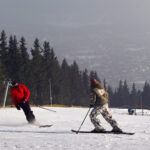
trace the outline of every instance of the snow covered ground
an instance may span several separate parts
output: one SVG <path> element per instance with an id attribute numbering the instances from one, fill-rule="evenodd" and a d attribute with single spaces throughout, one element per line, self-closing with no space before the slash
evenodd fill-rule
<path id="1" fill-rule="evenodd" d="M 86 114 L 89 108 L 54 108 L 52 107 L 48 109 L 56 110 L 56 113 L 45 110 L 37 107 L 33 107 L 32 109 L 38 121 L 42 124 L 53 124 L 53 126 L 49 128 L 40 128 L 36 126 L 30 125 L 26 122 L 25 117 L 23 111 L 19 111 L 14 108 L 0 108 L 0 150 L 61 150 L 142 150 L 150 150 L 150 111 L 144 110 L 147 114 L 144 116 L 140 115 L 141 110 L 138 110 L 138 115 L 129 116 L 126 109 L 110 109 L 113 116 L 118 122 L 121 128 L 125 131 L 131 132 L 135 132 L 135 135 L 125 135 L 103 134 L 76 134 L 69 131 L 72 129 L 78 129 Z M 80 130 L 92 130 L 93 126 L 90 121 L 88 116 Z M 102 117 L 100 117 L 106 129 L 111 130 L 111 127 L 105 121 Z"/>

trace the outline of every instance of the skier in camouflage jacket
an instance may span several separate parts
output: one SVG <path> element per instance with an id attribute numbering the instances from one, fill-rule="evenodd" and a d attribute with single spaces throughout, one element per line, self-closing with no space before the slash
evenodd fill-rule
<path id="1" fill-rule="evenodd" d="M 115 132 L 122 132 L 122 131 L 119 127 L 117 122 L 112 117 L 108 109 L 108 94 L 106 90 L 104 88 L 103 84 L 102 84 L 95 79 L 92 79 L 91 82 L 91 98 L 90 107 L 94 107 L 90 114 L 90 117 L 91 121 L 95 127 L 95 129 L 91 132 L 105 132 L 105 130 L 101 123 L 101 121 L 96 117 L 100 114 L 102 115 L 107 122 L 111 125 L 113 129 L 112 131 Z"/>

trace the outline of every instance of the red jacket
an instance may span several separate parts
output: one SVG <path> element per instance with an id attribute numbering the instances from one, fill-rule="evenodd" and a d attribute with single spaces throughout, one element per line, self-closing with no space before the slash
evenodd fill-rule
<path id="1" fill-rule="evenodd" d="M 11 95 L 14 105 L 20 104 L 23 99 L 25 99 L 25 102 L 27 102 L 29 98 L 30 94 L 30 92 L 28 88 L 23 84 L 18 84 L 18 86 L 16 87 L 11 88 Z"/>

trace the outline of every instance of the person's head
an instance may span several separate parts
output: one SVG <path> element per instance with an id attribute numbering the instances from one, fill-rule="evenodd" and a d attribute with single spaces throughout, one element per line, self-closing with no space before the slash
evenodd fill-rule
<path id="1" fill-rule="evenodd" d="M 18 85 L 19 84 L 15 81 L 12 81 L 11 83 L 12 87 L 17 87 Z"/>
<path id="2" fill-rule="evenodd" d="M 92 89 L 95 88 L 98 83 L 98 81 L 94 78 L 92 79 L 91 80 L 91 87 Z"/>
<path id="3" fill-rule="evenodd" d="M 104 89 L 103 83 L 102 85 L 97 79 L 93 78 L 92 80 L 91 78 L 91 88 L 94 89 L 95 88 Z"/>
<path id="4" fill-rule="evenodd" d="M 94 78 L 92 79 L 91 80 L 91 84 L 98 84 L 98 81 Z"/>

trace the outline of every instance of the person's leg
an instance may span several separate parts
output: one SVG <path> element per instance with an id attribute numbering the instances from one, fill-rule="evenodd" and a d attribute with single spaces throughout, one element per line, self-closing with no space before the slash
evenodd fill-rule
<path id="1" fill-rule="evenodd" d="M 115 119 L 113 119 L 111 114 L 109 112 L 108 108 L 108 104 L 106 104 L 102 107 L 101 112 L 101 113 L 105 120 L 112 126 L 114 132 L 115 131 L 119 131 L 117 132 L 121 131 L 120 132 L 122 131 L 119 126 Z"/>
<path id="2" fill-rule="evenodd" d="M 20 106 L 23 110 L 25 114 L 26 118 L 29 123 L 34 123 L 35 119 L 35 117 L 32 110 L 31 109 L 28 102 L 26 103 L 21 103 Z"/>
<path id="3" fill-rule="evenodd" d="M 104 127 L 101 125 L 101 121 L 96 117 L 101 113 L 101 107 L 99 106 L 100 107 L 96 107 L 91 111 L 90 116 L 91 121 L 93 124 L 95 128 L 94 130 L 97 131 L 105 131 Z"/>

